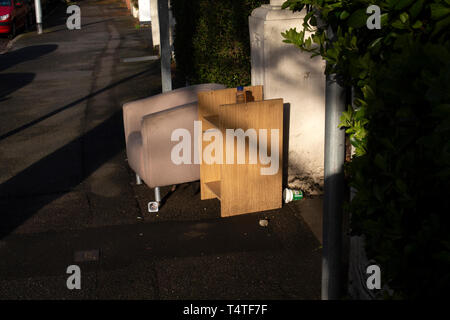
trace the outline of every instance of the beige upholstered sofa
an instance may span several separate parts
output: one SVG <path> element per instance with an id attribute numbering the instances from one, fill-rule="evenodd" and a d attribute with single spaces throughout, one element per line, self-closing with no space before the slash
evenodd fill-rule
<path id="1" fill-rule="evenodd" d="M 200 176 L 199 164 L 184 164 L 176 165 L 171 160 L 171 153 L 173 146 L 179 142 L 171 142 L 171 134 L 175 129 L 182 128 L 189 130 L 192 140 L 192 147 L 194 142 L 194 121 L 198 119 L 197 93 L 201 91 L 208 91 L 226 88 L 219 84 L 201 84 L 178 89 L 143 99 L 124 104 L 123 109 L 124 126 L 127 156 L 129 165 L 136 172 L 138 184 L 142 180 L 150 187 L 155 189 L 156 201 L 160 201 L 158 187 L 199 180 Z"/>

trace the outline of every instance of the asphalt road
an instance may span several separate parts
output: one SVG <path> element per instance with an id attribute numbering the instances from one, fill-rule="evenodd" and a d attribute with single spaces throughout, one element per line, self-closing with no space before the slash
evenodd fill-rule
<path id="1" fill-rule="evenodd" d="M 70 31 L 65 27 L 65 6 L 60 6 L 44 24 L 45 33 L 39 36 L 32 32 L 21 35 L 7 53 L 0 55 L 0 299 L 303 299 L 320 299 L 321 245 L 299 215 L 296 205 L 288 205 L 279 210 L 245 215 L 226 219 L 219 218 L 219 200 L 200 201 L 198 183 L 183 184 L 169 194 L 170 187 L 161 188 L 167 202 L 157 215 L 146 213 L 147 202 L 153 199 L 153 190 L 143 185 L 135 185 L 134 176 L 126 161 L 121 108 L 124 103 L 161 92 L 159 61 L 122 63 L 120 59 L 151 54 L 151 30 L 136 28 L 136 21 L 127 13 L 125 5 L 119 0 L 93 1 L 81 1 L 82 29 Z M 82 290 L 67 290 L 66 267 L 77 263 L 82 271 Z M 99 250 L 98 260 L 87 262 L 74 262 L 76 251 Z M 265 229 L 258 224 L 259 218 L 269 218 L 269 226 Z"/>

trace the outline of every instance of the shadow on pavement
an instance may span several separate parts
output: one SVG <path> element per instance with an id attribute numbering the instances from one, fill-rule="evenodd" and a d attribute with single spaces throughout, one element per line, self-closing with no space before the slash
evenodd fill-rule
<path id="1" fill-rule="evenodd" d="M 117 137 L 123 129 L 121 112 L 116 112 L 113 116 L 98 126 L 35 163 L 15 176 L 0 185 L 0 198 L 6 199 L 2 204 L 0 216 L 0 240 L 23 223 L 41 208 L 62 195 L 61 193 L 53 193 L 55 189 L 68 191 L 78 185 L 96 169 L 119 152 L 124 149 L 124 139 L 108 139 L 109 136 Z M 76 162 L 77 167 L 74 168 L 74 159 L 80 159 L 80 148 L 84 140 L 89 141 L 89 148 L 98 152 L 90 152 L 90 162 L 81 173 L 78 167 L 80 162 Z M 28 202 L 23 211 L 14 210 L 14 201 L 10 198 L 33 194 L 40 194 L 48 192 L 48 197 L 27 197 Z"/>
<path id="2" fill-rule="evenodd" d="M 106 19 L 89 23 L 83 24 L 82 22 L 81 27 L 84 28 L 93 25 L 97 24 L 102 23 L 108 22 L 114 20 L 114 18 L 109 18 L 111 19 Z M 65 24 L 63 25 L 57 25 L 62 27 L 51 31 L 45 31 L 46 34 L 57 33 L 55 32 L 67 31 L 67 28 Z"/>
<path id="3" fill-rule="evenodd" d="M 120 80 L 107 86 L 81 98 L 70 103 L 51 112 L 36 119 L 17 128 L 5 133 L 0 136 L 0 141 L 8 137 L 28 128 L 38 123 L 47 119 L 56 114 L 75 106 L 80 103 L 97 95 L 118 85 L 149 72 L 149 69 L 144 71 L 140 72 Z"/>
<path id="4" fill-rule="evenodd" d="M 58 46 L 54 44 L 49 44 L 45 45 L 38 45 L 30 46 L 18 49 L 1 55 L 0 64 L 0 72 L 5 70 L 13 66 L 21 63 L 26 61 L 33 60 L 39 58 L 44 55 L 48 54 L 56 50 Z"/>
<path id="5" fill-rule="evenodd" d="M 5 73 L 0 75 L 0 102 L 7 100 L 7 96 L 19 89 L 27 85 L 33 81 L 35 77 L 35 73 Z"/>
<path id="6" fill-rule="evenodd" d="M 58 46 L 54 44 L 47 45 L 42 45 L 30 46 L 18 49 L 11 52 L 8 52 L 0 56 L 0 72 L 1 72 L 21 63 L 39 58 L 56 50 Z M 8 99 L 7 96 L 19 89 L 31 83 L 35 79 L 36 75 L 33 73 L 0 73 L 0 102 Z"/>
<path id="7" fill-rule="evenodd" d="M 123 136 L 123 123 L 122 112 L 118 111 L 104 122 L 86 133 L 35 163 L 0 185 L 0 199 L 4 199 L 0 213 L 0 239 L 7 235 L 24 222 L 42 207 L 61 196 L 61 192 L 56 194 L 54 190 L 62 190 L 66 192 L 74 188 L 99 167 L 125 148 L 124 139 L 118 138 Z M 27 124 L 2 135 L 1 140 L 29 127 L 60 112 L 78 104 L 118 85 L 152 71 L 146 70 L 120 80 L 68 104 Z M 6 199 L 49 193 L 49 197 L 33 197 L 27 198 L 28 203 L 23 211 L 14 210 L 13 202 Z M 85 161 L 85 154 L 89 154 L 89 161 Z M 82 168 L 80 173 L 80 161 L 83 163 Z M 83 150 L 81 155 L 82 159 L 80 160 L 80 150 Z"/>

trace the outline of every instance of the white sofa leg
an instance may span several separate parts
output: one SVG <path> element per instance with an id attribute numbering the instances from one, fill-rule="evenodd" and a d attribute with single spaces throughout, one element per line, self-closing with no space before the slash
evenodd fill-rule
<path id="1" fill-rule="evenodd" d="M 141 185 L 142 183 L 142 181 L 139 175 L 136 173 L 136 183 L 137 185 Z"/>
<path id="2" fill-rule="evenodd" d="M 158 212 L 161 202 L 160 188 L 159 187 L 155 187 L 154 189 L 155 197 L 155 201 L 149 202 L 148 205 L 148 212 Z"/>
<path id="3" fill-rule="evenodd" d="M 155 187 L 154 191 L 155 195 L 155 201 L 159 203 L 161 202 L 160 187 Z"/>

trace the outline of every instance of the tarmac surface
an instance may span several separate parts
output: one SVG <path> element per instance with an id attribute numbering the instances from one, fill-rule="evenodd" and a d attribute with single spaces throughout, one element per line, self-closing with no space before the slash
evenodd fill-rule
<path id="1" fill-rule="evenodd" d="M 301 216 L 301 205 L 284 205 L 282 209 L 220 219 L 220 205 L 218 200 L 200 201 L 199 182 L 179 185 L 173 193 L 168 186 L 161 189 L 166 202 L 158 214 L 147 213 L 147 202 L 153 200 L 153 190 L 144 185 L 136 185 L 134 175 L 127 163 L 123 132 L 122 105 L 127 102 L 160 93 L 161 85 L 159 60 L 123 64 L 122 59 L 153 54 L 150 28 L 139 28 L 137 21 L 130 16 L 124 3 L 118 0 L 93 1 L 87 0 L 76 3 L 81 7 L 81 30 L 67 30 L 65 6 L 61 3 L 44 24 L 45 34 L 25 33 L 17 38 L 7 52 L 0 55 L 0 299 L 320 299 L 321 245 Z M 79 265 L 82 271 L 81 290 L 70 290 L 66 287 L 67 267 L 74 264 Z M 99 254 L 93 261 L 75 261 L 82 250 L 93 250 Z M 265 228 L 258 225 L 260 218 L 269 219 L 269 226 Z M 315 199 L 304 199 L 305 205 Z"/>

